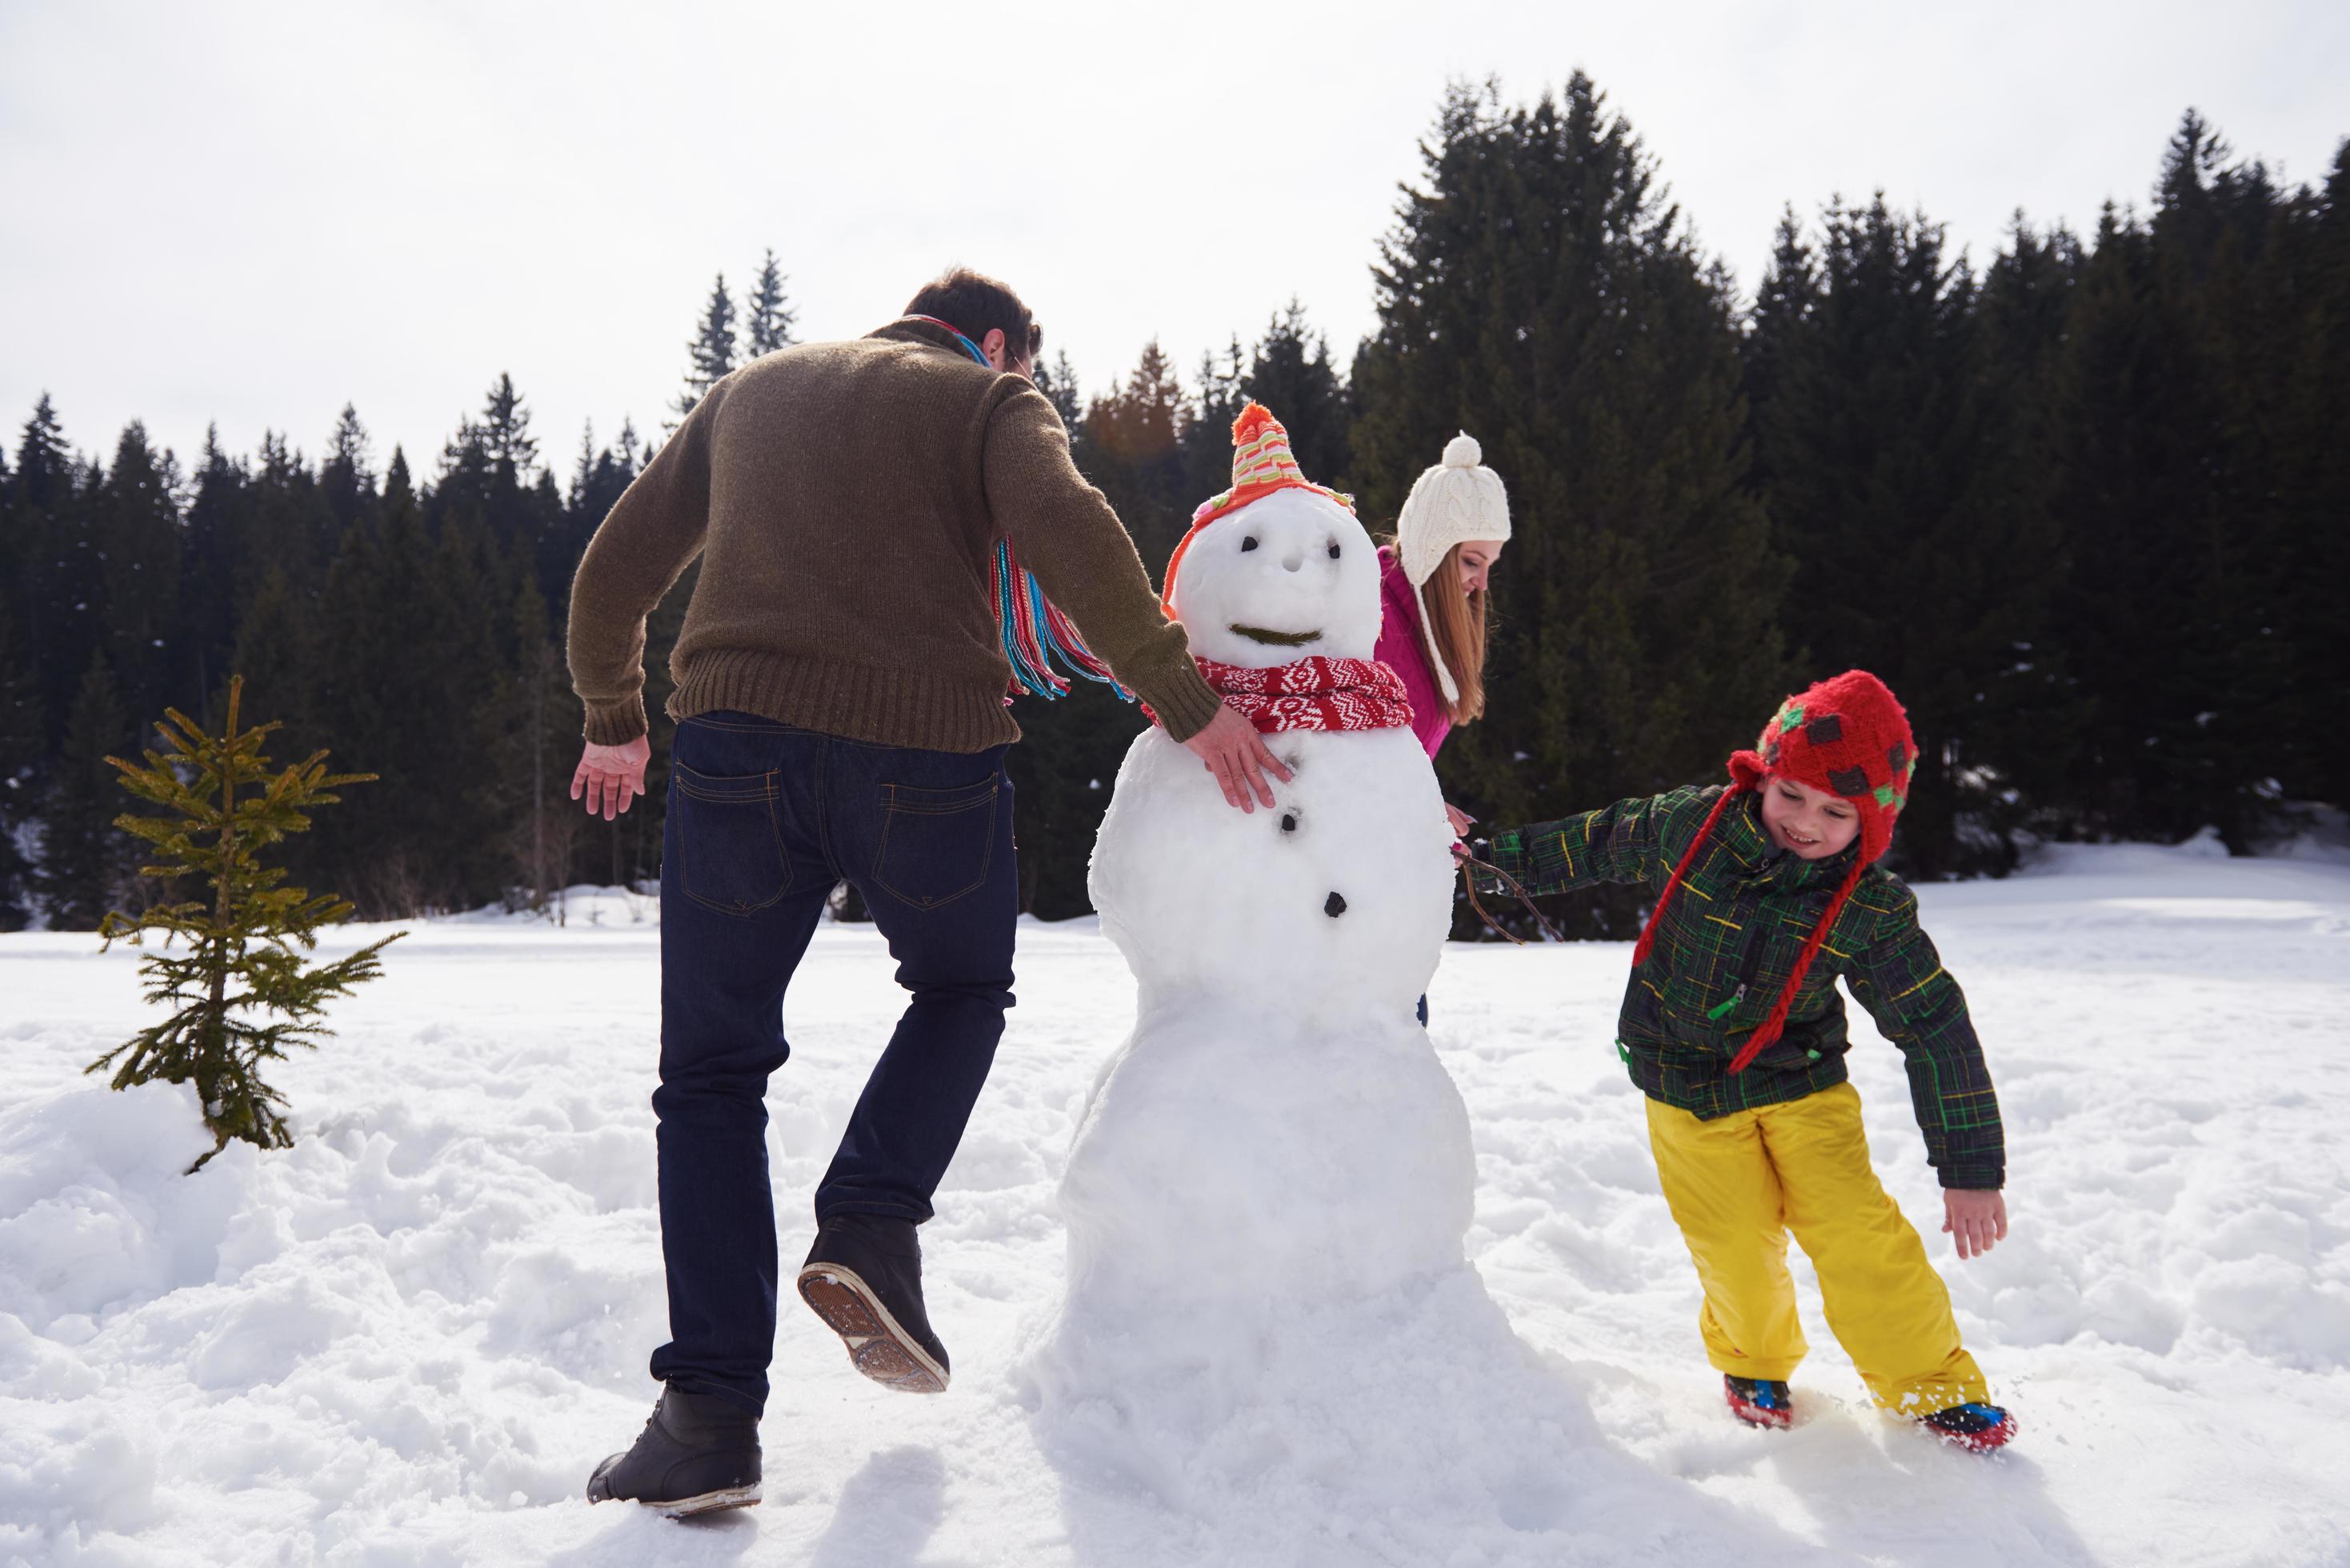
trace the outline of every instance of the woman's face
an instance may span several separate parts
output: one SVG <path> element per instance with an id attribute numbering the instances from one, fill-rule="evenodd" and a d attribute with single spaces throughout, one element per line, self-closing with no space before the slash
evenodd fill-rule
<path id="1" fill-rule="evenodd" d="M 1773 774 L 1764 781 L 1762 793 L 1762 817 L 1768 836 L 1776 846 L 1807 860 L 1822 859 L 1839 853 L 1852 843 L 1859 831 L 1857 809 L 1849 802 L 1783 775 Z"/>
<path id="2" fill-rule="evenodd" d="M 1485 590 L 1488 586 L 1490 572 L 1505 542 L 1499 540 L 1471 540 L 1462 542 L 1457 548 L 1458 574 L 1463 596 Z"/>

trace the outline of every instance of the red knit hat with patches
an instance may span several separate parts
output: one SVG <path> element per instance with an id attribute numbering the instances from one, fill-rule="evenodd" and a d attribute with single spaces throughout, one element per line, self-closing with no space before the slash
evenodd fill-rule
<path id="1" fill-rule="evenodd" d="M 1762 732 L 1757 751 L 1740 750 L 1728 760 L 1732 786 L 1723 793 L 1670 876 L 1635 948 L 1635 968 L 1648 958 L 1664 911 L 1729 803 L 1776 774 L 1838 797 L 1856 807 L 1859 822 L 1858 846 L 1851 866 L 1810 937 L 1772 1012 L 1735 1054 L 1728 1070 L 1740 1073 L 1762 1049 L 1780 1037 L 1810 965 L 1866 868 L 1888 849 L 1897 818 L 1906 803 L 1918 760 L 1914 738 L 1903 709 L 1890 691 L 1872 674 L 1856 669 L 1814 685 L 1783 703 Z"/>

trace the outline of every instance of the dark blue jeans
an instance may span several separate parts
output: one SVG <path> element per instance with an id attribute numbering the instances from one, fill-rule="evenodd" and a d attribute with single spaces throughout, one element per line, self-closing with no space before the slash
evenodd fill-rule
<path id="1" fill-rule="evenodd" d="M 861 893 L 912 997 L 869 1078 L 815 1199 L 817 1219 L 857 1210 L 923 1221 L 988 1073 L 1012 998 L 1016 889 L 1010 782 L 1003 771 L 1003 749 L 956 753 L 864 744 L 729 711 L 682 720 L 675 734 L 662 864 L 660 1084 L 655 1093 L 660 1204 L 672 1339 L 651 1356 L 651 1376 L 764 1407 L 777 1313 L 777 1248 L 764 1137 L 766 1078 L 788 1057 L 782 998 L 836 884 L 844 877 Z"/>

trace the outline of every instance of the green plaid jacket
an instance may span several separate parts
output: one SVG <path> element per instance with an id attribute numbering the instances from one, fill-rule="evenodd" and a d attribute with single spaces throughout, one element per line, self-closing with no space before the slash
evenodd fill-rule
<path id="1" fill-rule="evenodd" d="M 1631 974 L 1619 1018 L 1618 1049 L 1634 1080 L 1648 1096 L 1710 1120 L 1746 1108 L 1792 1100 L 1846 1081 L 1849 1035 L 1837 975 L 1904 1054 L 1916 1116 L 1943 1188 L 1991 1189 L 2003 1185 L 2003 1137 L 1995 1095 L 1960 990 L 1918 923 L 1915 894 L 1879 866 L 1865 872 L 1805 978 L 1782 1037 L 1734 1076 L 1726 1070 L 1742 1039 L 1766 1019 L 1855 851 L 1814 863 L 1773 850 L 1751 796 L 1729 808 L 1666 909 L 1649 961 Z M 1717 785 L 1627 800 L 1572 818 L 1498 832 L 1492 837 L 1491 861 L 1532 894 L 1551 894 L 1600 882 L 1641 883 L 1659 893 L 1722 790 Z M 1502 892 L 1500 880 L 1479 870 L 1480 891 Z"/>

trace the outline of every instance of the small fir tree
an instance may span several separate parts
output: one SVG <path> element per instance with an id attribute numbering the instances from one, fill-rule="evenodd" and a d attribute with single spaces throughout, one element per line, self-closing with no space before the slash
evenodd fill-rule
<path id="1" fill-rule="evenodd" d="M 796 313 L 789 307 L 781 275 L 773 251 L 766 251 L 755 286 L 748 305 L 749 357 L 754 358 L 792 345 L 795 340 L 791 334 Z"/>
<path id="2" fill-rule="evenodd" d="M 186 941 L 184 956 L 151 952 L 141 963 L 148 1000 L 172 1005 L 172 1014 L 88 1065 L 91 1073 L 114 1065 L 113 1089 L 157 1080 L 194 1084 L 215 1146 L 190 1167 L 191 1174 L 235 1137 L 270 1148 L 292 1146 L 282 1098 L 261 1076 L 264 1063 L 285 1059 L 288 1046 L 316 1047 L 326 1002 L 380 974 L 380 953 L 398 934 L 331 963 L 314 967 L 306 958 L 319 928 L 347 919 L 352 906 L 336 897 L 283 885 L 285 870 L 262 865 L 259 852 L 310 826 L 309 812 L 340 798 L 332 791 L 376 775 L 328 774 L 324 750 L 273 775 L 262 744 L 277 724 L 240 727 L 242 678 L 232 678 L 223 731 L 214 735 L 174 709 L 159 731 L 172 749 L 168 756 L 149 748 L 144 768 L 110 757 L 123 786 L 172 815 L 119 817 L 120 827 L 157 846 L 161 863 L 141 867 L 142 877 L 202 879 L 211 898 L 158 904 L 136 919 L 109 912 L 100 929 L 108 945 L 121 938 L 140 946 L 151 930 Z"/>
<path id="3" fill-rule="evenodd" d="M 712 386 L 733 371 L 736 362 L 735 308 L 721 274 L 715 277 L 712 290 L 693 337 L 688 344 L 690 363 L 684 388 L 671 404 L 681 420 L 690 414 Z"/>

